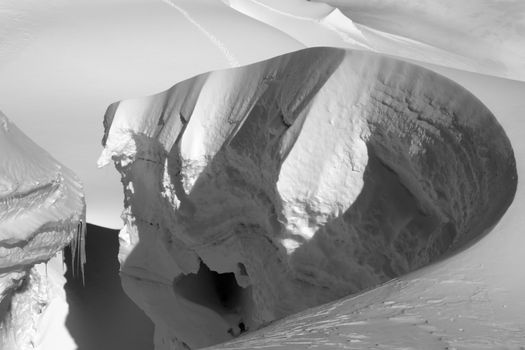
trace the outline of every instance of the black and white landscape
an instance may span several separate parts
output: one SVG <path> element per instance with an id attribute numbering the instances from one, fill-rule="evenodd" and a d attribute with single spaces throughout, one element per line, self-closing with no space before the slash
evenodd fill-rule
<path id="1" fill-rule="evenodd" d="M 525 349 L 525 275 L 522 270 L 525 242 L 521 176 L 525 130 L 525 2 L 518 0 L 366 0 L 170 0 L 22 1 L 0 0 L 0 345 L 1 350 L 194 349 L 212 346 L 218 349 Z"/>

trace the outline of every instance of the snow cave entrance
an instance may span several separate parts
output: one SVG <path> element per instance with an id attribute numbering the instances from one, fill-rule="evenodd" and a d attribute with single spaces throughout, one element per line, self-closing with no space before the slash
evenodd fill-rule
<path id="1" fill-rule="evenodd" d="M 179 276 L 173 283 L 174 292 L 180 296 L 191 302 L 205 307 L 215 312 L 220 315 L 229 322 L 232 326 L 228 331 L 233 337 L 247 331 L 248 327 L 242 316 L 243 312 L 246 308 L 245 304 L 250 292 L 249 287 L 245 288 L 238 285 L 234 272 L 219 273 L 210 269 L 205 263 L 201 261 L 198 272 Z"/>

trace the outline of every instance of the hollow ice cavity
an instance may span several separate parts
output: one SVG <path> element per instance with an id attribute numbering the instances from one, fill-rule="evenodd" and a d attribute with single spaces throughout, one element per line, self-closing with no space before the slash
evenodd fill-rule
<path id="1" fill-rule="evenodd" d="M 109 107 L 105 119 L 104 150 L 98 164 L 103 165 L 113 160 L 121 174 L 125 193 L 124 227 L 121 233 L 122 282 L 126 291 L 155 323 L 157 349 L 196 348 L 224 341 L 245 330 L 252 330 L 284 316 L 368 288 L 427 264 L 462 247 L 482 236 L 497 222 L 512 200 L 517 181 L 513 151 L 503 130 L 488 109 L 464 88 L 421 67 L 369 53 L 331 48 L 311 48 L 243 67 L 204 74 L 180 83 L 158 95 L 116 103 Z M 228 307 L 220 302 L 224 288 L 234 294 Z"/>

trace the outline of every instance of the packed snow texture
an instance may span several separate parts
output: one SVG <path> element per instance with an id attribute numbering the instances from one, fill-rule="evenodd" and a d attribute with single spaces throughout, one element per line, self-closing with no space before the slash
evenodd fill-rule
<path id="1" fill-rule="evenodd" d="M 55 298 L 64 294 L 61 285 L 65 280 L 55 276 L 48 278 L 45 263 L 61 251 L 64 246 L 71 244 L 76 252 L 75 261 L 76 268 L 80 273 L 85 256 L 83 252 L 83 225 L 85 221 L 85 205 L 82 187 L 76 176 L 28 138 L 0 112 L 0 317 L 0 349 L 33 349 L 38 343 L 39 321 L 48 306 Z"/>
<path id="2" fill-rule="evenodd" d="M 121 232 L 120 256 L 124 289 L 155 323 L 156 349 L 196 348 L 221 342 L 290 314 L 362 290 L 415 269 L 467 245 L 487 232 L 499 219 L 512 200 L 517 182 L 514 158 L 508 138 L 489 110 L 475 97 L 455 83 L 418 66 L 369 53 L 331 48 L 311 48 L 247 66 L 199 75 L 155 96 L 117 102 L 108 108 L 105 118 L 104 150 L 99 160 L 100 167 L 113 160 L 122 176 L 125 195 L 124 227 Z"/>

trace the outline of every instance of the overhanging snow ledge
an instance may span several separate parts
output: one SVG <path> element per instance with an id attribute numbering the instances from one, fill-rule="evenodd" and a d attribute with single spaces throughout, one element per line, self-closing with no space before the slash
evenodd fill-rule
<path id="1" fill-rule="evenodd" d="M 212 296 L 194 299 L 181 296 L 189 290 L 178 283 L 195 286 L 208 285 L 215 273 L 235 277 L 236 291 L 243 290 L 243 302 L 236 304 L 245 329 L 255 329 L 283 316 L 368 288 L 427 264 L 478 239 L 495 225 L 512 201 L 517 181 L 514 154 L 504 131 L 487 108 L 465 89 L 445 78 L 414 65 L 373 54 L 330 48 L 310 48 L 244 67 L 208 73 L 184 81 L 165 92 L 142 99 L 122 101 L 109 108 L 105 118 L 104 157 L 112 157 L 122 176 L 125 194 L 124 228 L 121 232 L 121 259 L 124 289 L 155 322 L 157 349 L 197 348 L 226 340 L 237 334 L 231 327 L 240 322 L 208 305 Z"/>

